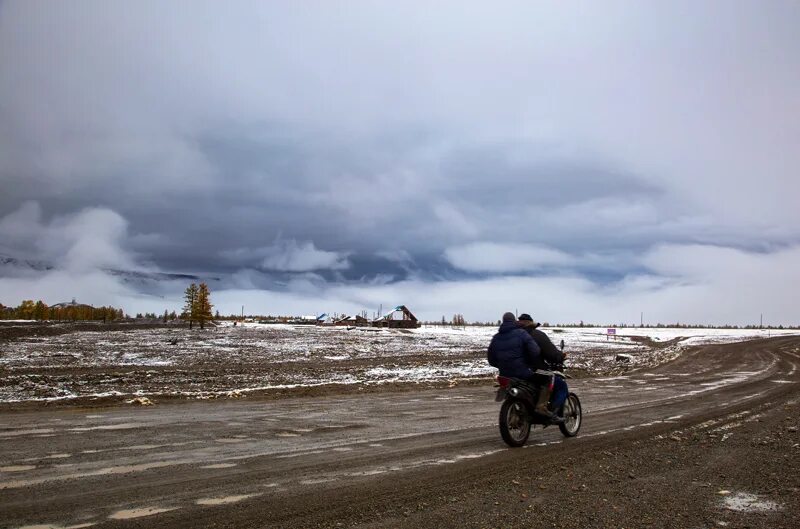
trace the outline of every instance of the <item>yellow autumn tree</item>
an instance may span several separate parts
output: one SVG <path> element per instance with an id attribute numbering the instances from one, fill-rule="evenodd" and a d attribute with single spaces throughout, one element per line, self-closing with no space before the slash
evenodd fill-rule
<path id="1" fill-rule="evenodd" d="M 210 292 L 206 283 L 201 283 L 198 290 L 196 308 L 196 317 L 200 324 L 200 328 L 203 329 L 204 323 L 212 320 L 212 310 L 213 306 L 210 302 Z"/>
<path id="2" fill-rule="evenodd" d="M 197 284 L 193 283 L 185 290 L 184 299 L 185 303 L 181 317 L 189 320 L 189 327 L 191 330 L 194 319 L 197 319 L 197 312 L 198 294 L 199 290 Z"/>

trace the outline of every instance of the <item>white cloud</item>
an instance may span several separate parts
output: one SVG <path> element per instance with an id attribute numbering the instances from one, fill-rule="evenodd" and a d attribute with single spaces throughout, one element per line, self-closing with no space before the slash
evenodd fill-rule
<path id="1" fill-rule="evenodd" d="M 319 270 L 340 270 L 349 268 L 350 264 L 346 253 L 329 251 L 317 249 L 312 241 L 298 242 L 294 240 L 278 240 L 274 245 L 261 249 L 266 256 L 260 265 L 266 270 L 290 272 L 307 272 Z"/>
<path id="2" fill-rule="evenodd" d="M 24 299 L 42 300 L 49 305 L 72 300 L 96 306 L 112 306 L 123 309 L 128 312 L 137 311 L 141 307 L 146 307 L 145 311 L 162 311 L 169 302 L 161 297 L 145 296 L 128 287 L 112 276 L 97 270 L 87 271 L 54 270 L 38 275 L 33 278 L 16 278 L 6 277 L 0 278 L 0 302 L 10 306 L 16 306 Z"/>
<path id="3" fill-rule="evenodd" d="M 575 258 L 564 252 L 536 244 L 515 243 L 475 242 L 467 245 L 447 248 L 444 254 L 446 259 L 454 266 L 462 270 L 473 272 L 503 273 L 508 272 L 533 271 L 546 267 L 575 264 Z"/>
<path id="4" fill-rule="evenodd" d="M 35 202 L 29 202 L 20 206 L 18 210 L 0 219 L 0 233 L 10 246 L 7 250 L 15 253 L 19 251 L 22 255 L 11 255 L 18 258 L 31 256 L 48 261 L 55 267 L 73 270 L 88 270 L 106 268 L 129 268 L 133 266 L 134 261 L 131 255 L 125 248 L 127 241 L 127 221 L 117 213 L 107 208 L 86 208 L 76 213 L 54 217 L 48 222 L 43 220 L 40 205 Z"/>

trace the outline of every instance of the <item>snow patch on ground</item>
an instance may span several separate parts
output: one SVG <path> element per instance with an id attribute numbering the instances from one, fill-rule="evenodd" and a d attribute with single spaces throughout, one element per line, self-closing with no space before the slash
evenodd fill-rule
<path id="1" fill-rule="evenodd" d="M 338 384 L 376 384 L 490 377 L 497 372 L 486 363 L 486 349 L 497 328 L 493 327 L 456 328 L 437 326 L 401 330 L 247 323 L 234 326 L 226 322 L 219 327 L 204 330 L 167 327 L 80 331 L 53 336 L 32 335 L 7 341 L 0 350 L 0 402 L 50 401 L 80 398 L 134 397 L 166 395 L 194 398 L 240 397 L 249 392 Z M 684 347 L 800 333 L 796 331 L 739 330 L 717 329 L 618 328 L 616 338 L 608 338 L 605 328 L 542 328 L 556 344 L 564 339 L 568 368 L 594 373 L 619 373 L 660 364 L 678 356 Z M 729 379 L 712 383 L 716 387 L 737 381 Z M 601 380 L 608 382 L 622 378 L 610 377 Z"/>
<path id="2" fill-rule="evenodd" d="M 764 499 L 754 494 L 742 492 L 738 492 L 729 495 L 725 495 L 722 502 L 725 509 L 741 512 L 751 513 L 777 511 L 783 507 L 779 504 L 769 500 Z"/>

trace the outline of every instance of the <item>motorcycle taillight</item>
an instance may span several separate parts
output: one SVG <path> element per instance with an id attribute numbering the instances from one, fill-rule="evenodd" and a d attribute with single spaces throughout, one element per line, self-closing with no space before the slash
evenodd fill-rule
<path id="1" fill-rule="evenodd" d="M 504 388 L 508 386 L 510 383 L 510 379 L 506 377 L 501 376 L 497 375 L 496 379 L 499 385 Z"/>

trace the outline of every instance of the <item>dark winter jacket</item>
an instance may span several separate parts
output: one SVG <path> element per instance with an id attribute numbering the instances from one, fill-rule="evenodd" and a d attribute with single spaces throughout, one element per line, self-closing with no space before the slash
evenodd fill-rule
<path id="1" fill-rule="evenodd" d="M 564 362 L 564 354 L 556 347 L 545 333 L 537 328 L 538 324 L 520 322 L 520 327 L 529 333 L 540 349 L 541 354 L 537 359 L 533 369 L 550 369 L 543 360 L 556 364 Z"/>
<path id="2" fill-rule="evenodd" d="M 500 376 L 527 379 L 533 378 L 531 367 L 537 363 L 540 352 L 539 348 L 531 336 L 518 326 L 516 322 L 503 322 L 492 339 L 488 349 L 488 360 L 489 364 L 500 369 Z"/>

